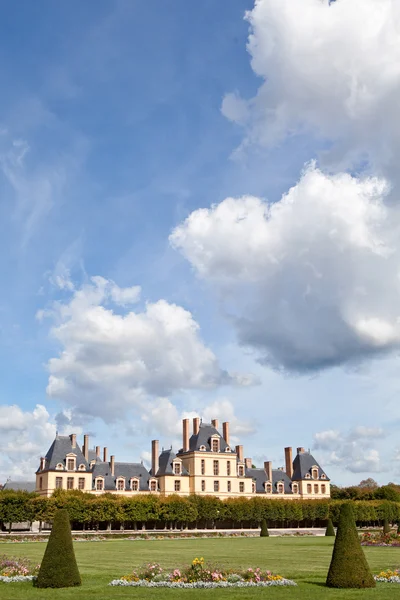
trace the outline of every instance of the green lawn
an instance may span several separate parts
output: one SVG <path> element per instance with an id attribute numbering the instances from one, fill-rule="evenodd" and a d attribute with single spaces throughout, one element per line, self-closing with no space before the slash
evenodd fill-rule
<path id="1" fill-rule="evenodd" d="M 400 600 L 400 585 L 380 584 L 373 590 L 333 590 L 323 587 L 332 552 L 333 540 L 325 538 L 241 538 L 225 539 L 212 539 L 148 541 L 135 541 L 123 540 L 96 542 L 75 542 L 76 554 L 83 580 L 82 588 L 56 590 L 41 590 L 33 588 L 31 584 L 0 584 L 0 599 L 85 599 L 108 600 L 124 598 L 145 599 L 169 598 L 183 599 L 256 598 L 303 599 L 318 600 L 328 598 L 337 599 L 368 598 L 385 599 L 389 596 Z M 134 588 L 112 588 L 107 586 L 110 580 L 125 574 L 147 562 L 155 561 L 168 568 L 187 564 L 197 555 L 218 564 L 233 567 L 261 566 L 294 580 L 300 585 L 296 588 L 189 590 L 171 590 L 167 589 L 149 590 Z M 400 566 L 400 548 L 366 548 L 366 555 L 374 573 L 385 568 L 394 568 Z M 45 543 L 8 544 L 0 542 L 0 554 L 28 557 L 39 562 L 45 549 Z"/>

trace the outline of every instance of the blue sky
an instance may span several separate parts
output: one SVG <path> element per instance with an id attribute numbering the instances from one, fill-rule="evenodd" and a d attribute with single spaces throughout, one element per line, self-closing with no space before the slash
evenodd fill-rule
<path id="1" fill-rule="evenodd" d="M 378 125 L 372 115 L 390 111 L 391 104 L 362 104 L 365 129 L 385 148 L 380 160 L 351 110 L 349 96 L 340 96 L 345 55 L 335 70 L 329 60 L 337 40 L 330 27 L 320 72 L 307 61 L 314 51 L 306 27 L 324 27 L 326 15 L 318 12 L 316 0 L 301 0 L 308 17 L 294 29 L 287 1 L 226 0 L 195 3 L 173 0 L 80 3 L 23 2 L 4 9 L 0 37 L 0 225 L 2 296 L 0 304 L 0 428 L 2 432 L 0 478 L 29 476 L 57 429 L 92 433 L 93 443 L 107 445 L 120 460 L 147 458 L 153 436 L 166 445 L 179 443 L 178 421 L 185 415 L 232 419 L 233 433 L 257 463 L 271 458 L 276 466 L 283 464 L 283 446 L 309 446 L 336 483 L 356 482 L 371 475 L 383 483 L 398 477 L 395 431 L 400 415 L 396 406 L 398 334 L 395 330 L 398 289 L 388 289 L 385 301 L 373 291 L 393 280 L 395 254 L 366 253 L 365 248 L 390 246 L 396 238 L 375 206 L 395 205 L 396 182 L 390 157 L 400 136 Z M 341 225 L 315 228 L 315 223 L 329 223 L 339 215 L 348 228 L 336 246 L 324 244 Z M 281 211 L 264 220 L 267 206 L 283 207 L 282 195 L 295 188 L 287 203 L 299 212 Z M 324 2 L 338 28 L 350 3 L 340 0 L 337 14 Z M 382 97 L 396 98 L 399 83 L 394 75 L 391 89 L 382 81 Z M 358 49 L 351 18 L 343 40 Z M 355 279 L 364 291 L 359 303 L 348 283 Z M 372 29 L 366 33 L 367 49 L 376 50 L 376 35 Z M 305 274 L 304 251 L 310 258 L 314 280 Z M 356 60 L 352 79 L 362 78 L 365 70 Z M 340 90 L 331 105 L 323 89 Z M 373 13 L 373 0 L 364 3 L 365 17 Z M 381 63 L 392 61 L 384 44 Z M 240 198 L 252 196 L 260 203 L 240 203 Z M 226 209 L 220 220 L 212 205 Z M 353 91 L 350 102 L 366 102 Z M 179 242 L 168 237 L 180 228 Z M 250 224 L 238 233 L 240 219 Z M 370 177 L 382 177 L 377 187 Z M 231 209 L 240 215 L 229 221 Z"/>

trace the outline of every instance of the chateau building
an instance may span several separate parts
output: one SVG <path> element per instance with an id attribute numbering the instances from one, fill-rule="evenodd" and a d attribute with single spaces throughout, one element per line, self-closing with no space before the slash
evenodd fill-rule
<path id="1" fill-rule="evenodd" d="M 49 497 L 55 489 L 77 489 L 95 494 L 112 493 L 128 496 L 137 494 L 184 495 L 194 494 L 205 495 L 214 495 L 222 499 L 233 497 L 249 497 L 260 495 L 271 498 L 300 499 L 317 499 L 330 497 L 330 480 L 312 455 L 299 447 L 293 461 L 292 447 L 285 448 L 285 468 L 273 469 L 271 461 L 265 461 L 262 468 L 254 467 L 251 458 L 244 458 L 243 445 L 232 447 L 230 443 L 229 423 L 224 421 L 221 436 L 216 419 L 209 424 L 201 422 L 199 418 L 194 418 L 191 436 L 189 419 L 183 419 L 183 446 L 176 454 L 171 449 L 159 451 L 159 440 L 152 440 L 152 462 L 150 471 L 141 463 L 116 462 L 114 456 L 108 457 L 108 450 L 104 447 L 102 457 L 100 446 L 89 450 L 89 436 L 85 434 L 82 450 L 77 443 L 76 435 L 64 436 L 57 435 L 45 457 L 40 459 L 40 465 L 36 473 L 36 492 Z"/>

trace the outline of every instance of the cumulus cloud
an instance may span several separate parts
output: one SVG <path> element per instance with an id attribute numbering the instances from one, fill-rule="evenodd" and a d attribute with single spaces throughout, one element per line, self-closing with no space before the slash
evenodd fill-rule
<path id="1" fill-rule="evenodd" d="M 374 428 L 358 426 L 346 433 L 336 430 L 328 430 L 316 433 L 314 436 L 314 449 L 319 450 L 323 457 L 322 464 L 326 465 L 339 466 L 353 473 L 376 473 L 382 470 L 380 454 L 378 449 L 370 447 L 372 442 L 376 443 L 380 439 L 386 436 L 381 428 Z"/>
<path id="2" fill-rule="evenodd" d="M 171 233 L 170 242 L 191 264 L 198 275 L 207 280 L 220 292 L 241 344 L 255 349 L 261 362 L 280 368 L 296 371 L 312 370 L 353 361 L 399 348 L 400 342 L 400 245 L 399 241 L 400 217 L 398 209 L 383 203 L 390 187 L 384 179 L 353 177 L 347 174 L 326 175 L 311 163 L 303 173 L 298 183 L 277 202 L 272 204 L 255 197 L 228 198 L 210 208 L 196 210 Z"/>
<path id="3" fill-rule="evenodd" d="M 140 287 L 120 288 L 113 282 L 100 277 L 93 277 L 90 282 L 75 290 L 68 302 L 55 304 L 52 310 L 45 313 L 55 320 L 51 332 L 62 348 L 60 355 L 49 360 L 48 369 L 50 374 L 47 389 L 48 395 L 64 401 L 84 414 L 110 419 L 123 418 L 129 407 L 147 411 L 145 403 L 149 398 L 168 395 L 184 389 L 212 389 L 224 384 L 242 385 L 249 383 L 249 378 L 230 374 L 221 368 L 215 355 L 201 340 L 199 326 L 188 310 L 164 300 L 147 304 L 143 310 L 132 311 L 122 310 L 127 305 L 138 300 Z M 120 307 L 116 313 L 115 305 Z"/>
<path id="4" fill-rule="evenodd" d="M 246 126 L 246 143 L 258 143 L 272 145 L 285 138 L 299 133 L 312 134 L 324 142 L 333 143 L 330 160 L 346 166 L 366 158 L 376 167 L 395 166 L 400 143 L 400 124 L 397 117 L 400 95 L 400 6 L 397 0 L 306 0 L 256 0 L 254 8 L 245 15 L 250 25 L 248 47 L 254 72 L 264 80 L 254 98 L 245 101 L 236 92 L 227 94 L 223 101 L 222 110 L 226 117 Z"/>
<path id="5" fill-rule="evenodd" d="M 4 483 L 8 478 L 15 479 L 25 479 L 34 482 L 34 474 L 39 464 L 39 458 L 47 449 L 55 437 L 57 426 L 44 406 L 39 404 L 31 411 L 25 411 L 17 405 L 0 405 L 0 482 Z M 66 433 L 65 429 L 69 429 L 70 420 L 66 412 L 63 420 L 64 428 L 59 428 L 60 433 Z"/>

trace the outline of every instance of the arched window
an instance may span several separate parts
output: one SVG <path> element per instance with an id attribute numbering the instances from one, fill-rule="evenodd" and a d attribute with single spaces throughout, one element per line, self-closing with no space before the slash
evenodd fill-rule
<path id="1" fill-rule="evenodd" d="M 231 452 L 231 449 L 228 447 L 226 447 L 225 450 L 225 452 Z"/>
<path id="2" fill-rule="evenodd" d="M 80 464 L 79 466 L 79 470 L 81 471 L 85 471 L 86 469 L 85 465 L 84 464 Z"/>
<path id="3" fill-rule="evenodd" d="M 295 494 L 299 493 L 298 492 L 298 485 L 297 483 L 293 483 L 292 486 L 292 492 Z"/>
<path id="4" fill-rule="evenodd" d="M 272 484 L 270 483 L 266 483 L 265 486 L 266 493 L 272 493 Z"/>
<path id="5" fill-rule="evenodd" d="M 206 451 L 206 447 L 203 445 L 201 445 L 199 449 L 201 451 Z"/>
<path id="6" fill-rule="evenodd" d="M 62 463 L 58 463 L 56 466 L 56 470 L 64 470 L 64 467 Z"/>
<path id="7" fill-rule="evenodd" d="M 305 479 L 310 479 L 310 474 L 308 473 L 305 474 Z"/>
<path id="8" fill-rule="evenodd" d="M 123 478 L 119 478 L 118 480 L 117 478 L 117 489 L 118 491 L 122 491 L 125 490 L 125 480 Z"/>
<path id="9" fill-rule="evenodd" d="M 321 479 L 326 479 L 326 475 L 324 473 L 321 475 Z"/>
<path id="10" fill-rule="evenodd" d="M 277 489 L 278 493 L 283 494 L 284 492 L 284 484 L 282 483 L 278 483 L 277 485 Z"/>
<path id="11" fill-rule="evenodd" d="M 318 479 L 318 469 L 317 467 L 313 467 L 312 470 L 312 478 L 314 479 Z"/>
<path id="12" fill-rule="evenodd" d="M 157 481 L 155 480 L 151 480 L 150 483 L 150 491 L 154 492 L 157 491 Z"/>

